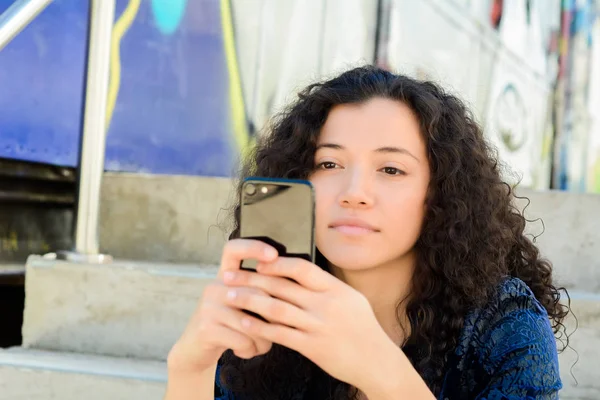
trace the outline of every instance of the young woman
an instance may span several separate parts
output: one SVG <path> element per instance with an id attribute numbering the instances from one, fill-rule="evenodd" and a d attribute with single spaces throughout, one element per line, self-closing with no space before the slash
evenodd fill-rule
<path id="1" fill-rule="evenodd" d="M 273 248 L 261 242 L 239 239 L 237 227 L 224 249 L 218 281 L 206 288 L 186 331 L 172 349 L 168 361 L 169 379 L 166 400 L 246 399 L 256 400 L 277 399 L 555 399 L 561 387 L 554 334 L 564 329 L 562 322 L 569 309 L 560 303 L 560 293 L 553 283 L 551 263 L 541 258 L 535 245 L 524 235 L 525 219 L 513 205 L 514 192 L 502 179 L 497 158 L 464 103 L 431 82 L 422 82 L 373 67 L 360 67 L 328 81 L 309 86 L 290 107 L 277 118 L 248 161 L 244 175 L 308 179 L 315 186 L 317 265 L 299 259 L 279 257 Z M 250 258 L 259 260 L 258 274 L 239 270 L 240 260 Z M 241 311 L 246 309 L 263 317 L 265 322 Z M 239 207 L 234 217 L 239 224 Z"/>

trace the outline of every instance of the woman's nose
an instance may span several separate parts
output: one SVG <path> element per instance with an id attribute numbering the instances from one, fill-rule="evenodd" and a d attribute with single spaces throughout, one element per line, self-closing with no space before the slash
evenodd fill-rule
<path id="1" fill-rule="evenodd" d="M 373 204 L 372 181 L 374 179 L 367 174 L 356 171 L 355 172 L 348 174 L 341 188 L 341 192 L 339 198 L 341 207 L 368 207 Z"/>

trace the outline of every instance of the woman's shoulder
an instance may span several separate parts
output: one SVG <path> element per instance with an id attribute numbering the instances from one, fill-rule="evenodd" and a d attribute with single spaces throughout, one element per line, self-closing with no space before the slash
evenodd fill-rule
<path id="1" fill-rule="evenodd" d="M 531 322 L 531 317 L 540 317 L 547 321 L 548 315 L 546 310 L 538 300 L 529 286 L 523 281 L 516 277 L 505 277 L 495 289 L 487 304 L 474 313 L 477 319 L 479 324 L 494 324 L 502 321 L 506 321 L 506 318 L 521 320 L 525 323 Z"/>
<path id="2" fill-rule="evenodd" d="M 495 296 L 492 296 L 494 300 L 501 303 L 507 300 L 515 300 L 518 298 L 524 299 L 526 298 L 531 300 L 538 304 L 539 304 L 533 292 L 527 284 L 519 278 L 511 276 L 504 278 L 499 284 L 496 289 Z M 540 309 L 544 309 L 543 308 L 540 304 Z"/>
<path id="3" fill-rule="evenodd" d="M 527 284 L 517 277 L 506 277 L 498 284 L 486 305 L 474 310 L 466 316 L 462 336 L 462 346 L 467 345 L 464 341 L 475 342 L 481 347 L 488 347 L 505 339 L 520 337 L 520 340 L 535 339 L 555 340 L 546 309 L 541 304 Z"/>
<path id="4" fill-rule="evenodd" d="M 500 283 L 486 305 L 471 312 L 465 319 L 464 327 L 455 354 L 457 358 L 456 371 L 464 380 L 463 384 L 471 390 L 486 385 L 485 391 L 508 391 L 510 386 L 517 384 L 524 392 L 548 395 L 530 398 L 553 398 L 561 385 L 559 374 L 557 349 L 554 334 L 546 309 L 542 306 L 526 283 L 517 278 L 507 277 Z"/>

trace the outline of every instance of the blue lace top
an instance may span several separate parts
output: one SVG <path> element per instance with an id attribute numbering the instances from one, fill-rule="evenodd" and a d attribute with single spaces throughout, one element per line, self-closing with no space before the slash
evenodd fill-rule
<path id="1" fill-rule="evenodd" d="M 560 377 L 556 343 L 547 313 L 524 282 L 516 278 L 507 278 L 500 286 L 494 299 L 485 307 L 467 315 L 457 348 L 447 364 L 447 369 L 442 389 L 437 398 L 441 400 L 541 400 L 558 399 L 558 392 L 562 387 Z M 236 400 L 234 396 L 220 385 L 218 377 L 220 372 L 218 367 L 215 389 L 215 400 Z M 296 398 L 303 398 L 301 393 Z"/>

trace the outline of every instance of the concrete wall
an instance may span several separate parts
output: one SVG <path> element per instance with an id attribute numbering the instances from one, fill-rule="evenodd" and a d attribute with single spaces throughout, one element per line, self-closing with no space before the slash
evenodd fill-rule
<path id="1" fill-rule="evenodd" d="M 519 192 L 530 199 L 531 203 L 525 211 L 525 216 L 529 221 L 527 231 L 534 237 L 539 235 L 536 241 L 543 255 L 549 259 L 554 265 L 558 282 L 570 288 L 600 294 L 600 195 L 594 194 L 585 195 L 554 191 L 539 192 L 523 190 Z M 517 202 L 520 208 L 524 208 L 528 202 L 524 199 Z"/>
<path id="2" fill-rule="evenodd" d="M 232 180 L 221 178 L 105 173 L 102 187 L 99 235 L 101 250 L 121 259 L 146 260 L 156 262 L 196 262 L 212 264 L 218 263 L 222 246 L 230 231 L 228 218 L 235 199 Z"/>
<path id="3" fill-rule="evenodd" d="M 121 174 L 107 174 L 103 184 L 100 236 L 101 249 L 117 258 L 157 262 L 173 262 L 215 264 L 219 262 L 222 246 L 227 237 L 230 227 L 230 210 L 235 200 L 232 181 L 227 179 L 196 177 L 150 176 Z M 600 195 L 559 192 L 540 192 L 523 189 L 519 193 L 530 198 L 531 203 L 526 210 L 526 217 L 531 220 L 527 230 L 534 236 L 544 233 L 536 240 L 543 254 L 554 263 L 559 283 L 583 291 L 600 292 L 600 230 L 596 227 L 600 220 Z M 526 201 L 520 199 L 517 203 L 520 208 L 526 207 Z"/>

